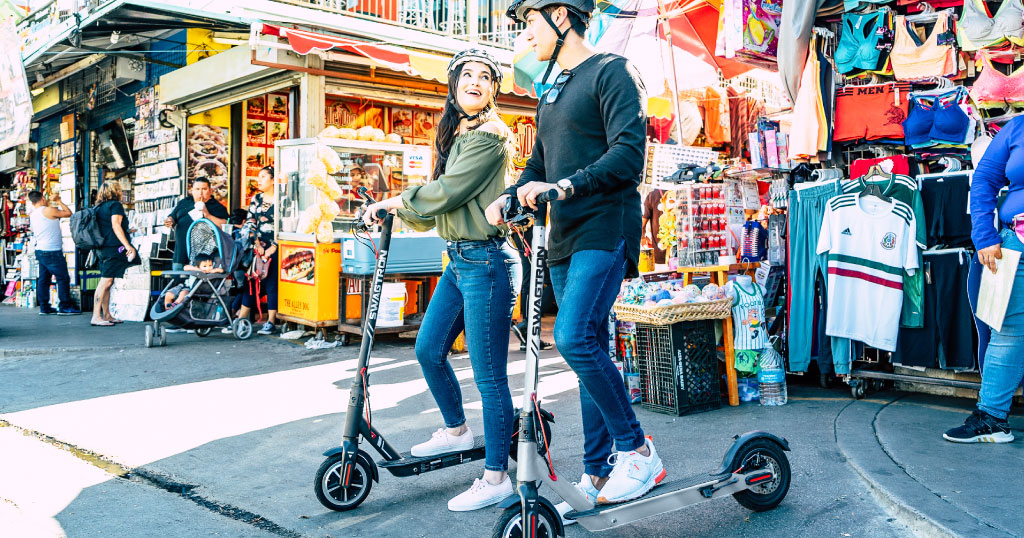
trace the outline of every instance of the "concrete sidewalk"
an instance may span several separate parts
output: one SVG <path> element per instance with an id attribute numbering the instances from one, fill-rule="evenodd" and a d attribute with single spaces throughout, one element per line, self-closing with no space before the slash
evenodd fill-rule
<path id="1" fill-rule="evenodd" d="M 973 409 L 974 401 L 905 393 L 887 392 L 866 400 L 853 401 L 839 413 L 835 424 L 837 443 L 844 456 L 887 508 L 918 534 L 928 536 L 1012 537 L 1024 535 L 1024 513 L 1020 510 L 1024 493 L 1021 466 L 1024 461 L 1024 421 L 1018 408 L 1009 420 L 1017 441 L 1009 444 L 956 444 L 944 440 L 941 433 L 961 424 Z"/>

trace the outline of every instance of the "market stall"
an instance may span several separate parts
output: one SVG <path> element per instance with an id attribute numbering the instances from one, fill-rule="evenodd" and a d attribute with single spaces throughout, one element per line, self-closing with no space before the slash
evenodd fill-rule
<path id="1" fill-rule="evenodd" d="M 331 127 L 319 138 L 276 142 L 276 160 L 279 164 L 275 201 L 277 236 L 281 251 L 279 316 L 282 320 L 316 328 L 337 327 L 346 343 L 350 334 L 360 334 L 370 278 L 375 264 L 379 234 L 361 233 L 356 229 L 356 212 L 362 205 L 358 190 L 364 186 L 377 200 L 413 185 L 424 183 L 431 168 L 430 147 L 397 143 L 399 139 L 363 129 L 361 141 L 355 130 L 343 130 Z M 389 280 L 399 285 L 389 286 L 383 298 L 378 332 L 406 332 L 419 326 L 408 315 L 423 311 L 430 291 L 430 279 L 440 275 L 444 241 L 434 232 L 414 232 L 396 225 L 387 272 Z"/>

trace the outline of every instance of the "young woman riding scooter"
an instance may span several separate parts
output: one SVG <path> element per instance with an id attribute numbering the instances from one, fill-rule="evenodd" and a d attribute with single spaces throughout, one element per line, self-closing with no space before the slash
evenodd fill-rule
<path id="1" fill-rule="evenodd" d="M 477 510 L 497 503 L 514 492 L 507 471 L 514 416 L 506 371 L 511 317 L 522 277 L 518 253 L 505 243 L 502 230 L 488 223 L 483 210 L 502 193 L 515 149 L 512 133 L 499 118 L 494 102 L 502 77 L 499 65 L 485 51 L 470 49 L 455 56 L 448 67 L 448 98 L 437 131 L 435 150 L 437 157 L 431 182 L 405 190 L 401 195 L 367 206 L 364 218 L 367 224 L 379 222 L 378 209 L 394 212 L 411 228 L 422 231 L 435 227 L 446 241 L 450 262 L 438 282 L 418 333 L 415 349 L 423 374 L 443 417 L 445 427 L 437 430 L 429 440 L 413 447 L 412 456 L 431 456 L 473 448 L 475 438 L 466 422 L 459 383 L 447 357 L 456 338 L 464 329 L 475 380 L 482 398 L 485 446 L 485 473 L 467 491 L 450 500 L 447 507 L 453 511 Z"/>

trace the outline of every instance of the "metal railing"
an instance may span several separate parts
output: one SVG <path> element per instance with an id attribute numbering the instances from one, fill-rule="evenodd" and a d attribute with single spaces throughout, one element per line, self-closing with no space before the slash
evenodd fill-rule
<path id="1" fill-rule="evenodd" d="M 353 15 L 471 41 L 477 41 L 505 48 L 511 49 L 514 38 L 520 28 L 504 15 L 513 0 L 274 0 L 284 3 L 349 15 Z"/>
<path id="2" fill-rule="evenodd" d="M 35 10 L 18 23 L 17 29 L 22 42 L 23 56 L 27 56 L 49 41 L 50 37 L 73 26 L 77 15 L 79 21 L 85 18 L 98 8 L 113 0 L 55 0 Z"/>

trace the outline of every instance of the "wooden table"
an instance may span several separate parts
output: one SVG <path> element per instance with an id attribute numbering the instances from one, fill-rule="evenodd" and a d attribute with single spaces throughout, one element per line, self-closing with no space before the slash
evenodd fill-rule
<path id="1" fill-rule="evenodd" d="M 661 280 L 670 278 L 674 274 L 681 275 L 685 285 L 692 284 L 693 274 L 709 274 L 712 283 L 721 286 L 727 283 L 729 274 L 750 274 L 760 267 L 760 263 L 743 263 L 740 264 L 688 267 L 679 267 L 673 271 L 649 273 L 644 274 L 645 280 Z M 733 318 L 729 316 L 722 320 L 728 400 L 730 406 L 739 406 L 739 400 L 736 371 L 734 366 L 735 358 L 735 351 L 733 345 Z"/>

